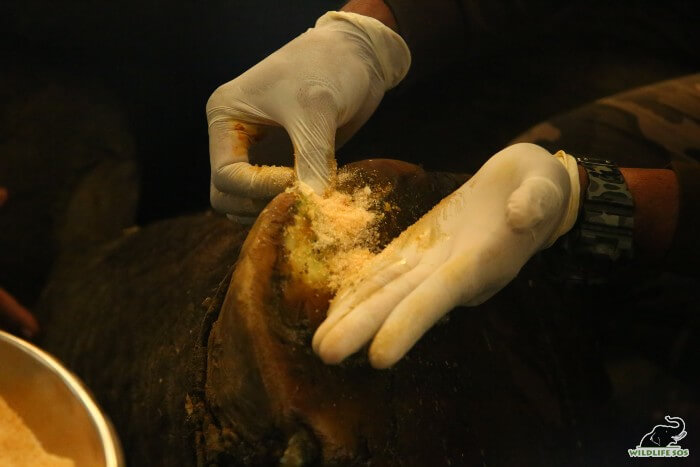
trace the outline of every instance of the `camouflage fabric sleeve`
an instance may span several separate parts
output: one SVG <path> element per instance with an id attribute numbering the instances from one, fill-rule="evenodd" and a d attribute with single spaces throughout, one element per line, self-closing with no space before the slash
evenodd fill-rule
<path id="1" fill-rule="evenodd" d="M 680 215 L 673 245 L 667 256 L 667 267 L 675 271 L 696 275 L 700 272 L 700 250 L 696 246 L 696 239 L 700 237 L 700 141 L 700 74 L 694 74 L 636 89 L 602 99 L 539 124 L 518 136 L 513 142 L 529 141 L 539 144 L 551 151 L 562 149 L 574 155 L 589 156 L 611 160 L 624 167 L 661 168 L 671 168 L 677 173 L 680 189 Z"/>

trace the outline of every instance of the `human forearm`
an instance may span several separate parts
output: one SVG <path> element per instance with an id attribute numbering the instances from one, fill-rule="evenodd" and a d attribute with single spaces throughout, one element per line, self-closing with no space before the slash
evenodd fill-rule
<path id="1" fill-rule="evenodd" d="M 633 234 L 635 249 L 638 259 L 643 261 L 656 262 L 663 259 L 672 244 L 678 220 L 679 204 L 679 193 L 678 182 L 675 174 L 672 170 L 664 169 L 619 168 L 634 199 L 634 229 Z M 588 177 L 585 171 L 579 166 L 582 200 L 588 185 Z"/>
<path id="2" fill-rule="evenodd" d="M 343 11 L 365 15 L 376 19 L 395 31 L 397 31 L 397 22 L 391 10 L 383 0 L 351 0 L 340 9 Z"/>

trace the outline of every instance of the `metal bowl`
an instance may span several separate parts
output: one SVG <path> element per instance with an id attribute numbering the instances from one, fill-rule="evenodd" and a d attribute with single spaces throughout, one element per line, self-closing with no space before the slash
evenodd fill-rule
<path id="1" fill-rule="evenodd" d="M 33 432 L 47 452 L 73 459 L 76 466 L 105 467 L 120 467 L 124 465 L 122 454 L 118 439 L 112 426 L 78 378 L 54 358 L 30 343 L 0 330 L 0 394 Z"/>

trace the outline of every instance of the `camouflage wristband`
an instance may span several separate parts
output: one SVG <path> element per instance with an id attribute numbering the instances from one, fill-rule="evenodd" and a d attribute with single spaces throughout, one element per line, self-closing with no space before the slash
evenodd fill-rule
<path id="1" fill-rule="evenodd" d="M 577 238 L 572 246 L 576 254 L 589 254 L 600 259 L 615 261 L 633 258 L 634 201 L 621 173 L 615 164 L 609 161 L 585 158 L 578 158 L 579 163 L 588 172 L 589 184 L 584 196 L 578 224 L 574 229 L 577 230 Z"/>
<path id="2" fill-rule="evenodd" d="M 578 162 L 587 172 L 589 179 L 589 185 L 583 197 L 577 221 L 573 228 L 555 243 L 555 247 L 544 250 L 542 257 L 552 280 L 572 286 L 581 285 L 600 285 L 612 282 L 626 275 L 619 273 L 633 256 L 633 222 L 634 206 L 633 199 L 618 168 L 611 161 L 586 158 L 578 158 Z"/>

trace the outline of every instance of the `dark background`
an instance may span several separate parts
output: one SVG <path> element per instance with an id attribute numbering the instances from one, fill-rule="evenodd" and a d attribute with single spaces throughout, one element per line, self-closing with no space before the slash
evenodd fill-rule
<path id="1" fill-rule="evenodd" d="M 0 11 L 4 63 L 8 70 L 15 66 L 34 76 L 64 77 L 103 87 L 123 105 L 136 142 L 136 154 L 141 166 L 141 199 L 137 218 L 142 223 L 208 207 L 208 152 L 204 106 L 209 95 L 219 85 L 230 80 L 309 27 L 325 11 L 339 7 L 343 2 L 323 0 L 299 2 L 223 1 L 205 2 L 92 2 L 7 1 Z M 619 6 L 602 2 L 588 2 L 571 9 L 572 13 L 497 32 L 499 38 L 482 50 L 474 50 L 463 63 L 411 82 L 389 93 L 376 115 L 338 155 L 340 163 L 370 157 L 395 157 L 446 170 L 471 171 L 520 132 L 539 121 L 606 94 L 698 70 L 697 15 L 691 2 L 626 2 Z"/>
<path id="2" fill-rule="evenodd" d="M 31 75 L 49 75 L 52 79 L 75 80 L 103 87 L 124 106 L 131 129 L 137 141 L 136 153 L 142 168 L 142 200 L 139 211 L 140 223 L 185 212 L 205 209 L 208 204 L 209 171 L 205 104 L 208 97 L 217 86 L 233 78 L 313 24 L 316 17 L 339 3 L 315 0 L 300 7 L 289 2 L 275 4 L 260 2 L 152 2 L 51 2 L 45 1 L 11 2 L 3 7 L 4 55 L 6 63 L 17 66 Z"/>

